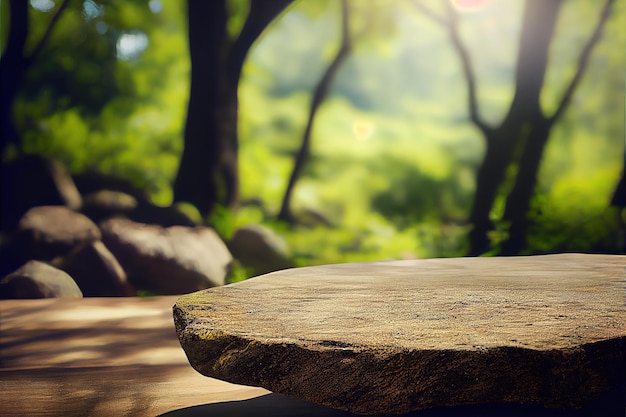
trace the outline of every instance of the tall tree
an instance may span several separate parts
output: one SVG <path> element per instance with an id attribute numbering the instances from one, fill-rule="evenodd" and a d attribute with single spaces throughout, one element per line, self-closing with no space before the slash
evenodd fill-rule
<path id="1" fill-rule="evenodd" d="M 545 147 L 549 138 L 551 130 L 568 106 L 575 90 L 580 82 L 587 67 L 592 50 L 601 38 L 602 32 L 613 6 L 614 0 L 606 0 L 594 30 L 581 52 L 576 71 L 565 91 L 554 113 L 547 116 L 542 113 L 534 119 L 528 133 L 518 164 L 518 170 L 513 187 L 507 198 L 503 217 L 504 221 L 510 224 L 507 240 L 502 244 L 501 255 L 510 255 L 518 253 L 524 248 L 526 241 L 526 232 L 528 224 L 528 211 L 531 199 L 536 187 L 540 165 Z"/>
<path id="2" fill-rule="evenodd" d="M 237 123 L 238 96 L 237 91 L 243 63 L 252 45 L 271 21 L 276 18 L 293 0 L 252 0 L 247 18 L 240 33 L 234 41 L 229 39 L 227 29 L 228 12 L 226 0 L 188 0 L 188 31 L 191 62 L 191 88 L 184 137 L 184 148 L 174 186 L 174 201 L 186 201 L 195 205 L 203 216 L 208 215 L 217 203 L 231 207 L 237 202 L 238 194 L 237 156 L 238 152 Z"/>
<path id="3" fill-rule="evenodd" d="M 511 237 L 503 247 L 504 253 L 517 253 L 523 245 L 526 226 L 525 220 L 531 196 L 536 184 L 536 175 L 543 151 L 552 127 L 562 115 L 585 70 L 589 54 L 599 37 L 614 0 L 606 0 L 601 17 L 594 33 L 582 52 L 577 71 L 565 92 L 555 113 L 546 117 L 540 105 L 540 97 L 548 60 L 548 50 L 552 39 L 562 0 L 552 0 L 546 1 L 526 0 L 515 73 L 515 92 L 507 114 L 498 126 L 490 126 L 481 117 L 477 100 L 476 85 L 469 52 L 459 34 L 457 12 L 447 3 L 447 16 L 440 16 L 419 2 L 413 2 L 419 10 L 446 28 L 453 46 L 459 56 L 467 85 L 470 120 L 482 134 L 486 145 L 484 159 L 476 174 L 476 190 L 469 220 L 472 226 L 469 236 L 469 255 L 479 255 L 491 249 L 488 234 L 494 227 L 489 217 L 497 195 L 504 182 L 508 168 L 515 164 L 518 168 L 512 191 L 508 197 L 504 218 L 512 224 Z"/>
<path id="4" fill-rule="evenodd" d="M 291 209 L 292 194 L 296 183 L 300 177 L 305 164 L 310 156 L 311 140 L 312 129 L 317 111 L 327 95 L 331 84 L 337 71 L 348 55 L 351 47 L 349 24 L 349 10 L 347 0 L 342 0 L 341 5 L 342 10 L 341 17 L 341 42 L 336 54 L 322 76 L 313 93 L 309 110 L 309 114 L 307 122 L 300 147 L 294 159 L 294 164 L 283 198 L 278 216 L 279 220 L 290 222 L 294 221 Z"/>

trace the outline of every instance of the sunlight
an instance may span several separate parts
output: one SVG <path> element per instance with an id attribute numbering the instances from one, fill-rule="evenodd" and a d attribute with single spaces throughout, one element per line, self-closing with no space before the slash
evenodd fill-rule
<path id="1" fill-rule="evenodd" d="M 450 0 L 456 10 L 469 12 L 473 11 L 477 11 L 485 6 L 490 0 Z"/>
<path id="2" fill-rule="evenodd" d="M 95 2 L 91 0 L 87 0 L 83 2 L 83 9 L 82 16 L 87 20 L 91 20 L 100 17 L 104 14 L 104 7 L 95 3 Z"/>
<path id="3" fill-rule="evenodd" d="M 55 5 L 54 1 L 50 0 L 30 0 L 30 5 L 35 9 L 42 12 L 48 12 L 53 9 Z"/>
<path id="4" fill-rule="evenodd" d="M 163 6 L 160 1 L 156 0 L 152 0 L 150 1 L 149 2 L 149 7 L 152 13 L 156 13 L 154 14 L 161 12 L 163 8 Z"/>
<path id="5" fill-rule="evenodd" d="M 132 31 L 123 34 L 118 38 L 116 48 L 117 46 L 117 55 L 119 59 L 126 60 L 130 60 L 139 56 L 148 46 L 148 38 L 146 34 L 140 31 Z"/>

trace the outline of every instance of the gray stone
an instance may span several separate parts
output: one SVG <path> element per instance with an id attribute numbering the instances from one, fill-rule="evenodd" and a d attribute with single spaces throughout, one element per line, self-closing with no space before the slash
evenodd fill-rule
<path id="1" fill-rule="evenodd" d="M 232 258 L 226 246 L 212 229 L 205 227 L 174 226 L 165 228 L 160 226 L 143 224 L 120 218 L 115 218 L 101 223 L 103 242 L 118 260 L 128 275 L 128 279 L 137 288 L 151 291 L 161 294 L 180 294 L 224 284 Z"/>
<path id="2" fill-rule="evenodd" d="M 78 247 L 65 256 L 54 260 L 53 265 L 68 273 L 79 286 L 84 296 L 92 297 L 99 296 L 134 296 L 136 292 L 127 280 L 127 275 L 117 260 L 101 241 L 97 241 Z"/>
<path id="3" fill-rule="evenodd" d="M 81 245 L 90 243 L 100 239 L 101 235 L 97 226 L 87 217 L 64 206 L 39 206 L 28 210 L 19 222 L 16 240 L 22 255 L 27 259 L 50 260 L 55 257 L 60 256 Z"/>
<path id="4" fill-rule="evenodd" d="M 568 254 L 527 257 L 410 260 L 310 267 L 276 272 L 232 285 L 193 293 L 179 298 L 173 309 L 176 332 L 192 366 L 202 374 L 235 383 L 264 387 L 278 393 L 362 414 L 399 413 L 440 406 L 499 403 L 535 404 L 560 408 L 576 408 L 606 395 L 619 403 L 626 389 L 626 292 L 626 256 Z"/>
<path id="5" fill-rule="evenodd" d="M 153 203 L 146 190 L 138 188 L 129 181 L 115 176 L 98 172 L 86 172 L 73 177 L 79 190 L 86 197 L 84 213 L 98 223 L 114 216 L 122 216 L 139 223 L 154 224 L 166 227 L 178 225 L 192 227 L 197 225 L 196 221 L 188 215 L 186 210 L 181 210 L 178 204 L 171 206 L 160 206 Z"/>
<path id="6" fill-rule="evenodd" d="M 100 190 L 95 192 L 85 195 L 83 199 L 82 213 L 96 223 L 98 223 L 112 217 L 122 215 L 127 215 L 135 209 L 138 205 L 137 199 L 131 195 L 120 191 L 106 190 Z"/>
<path id="7" fill-rule="evenodd" d="M 82 212 L 96 223 L 102 222 L 114 217 L 124 217 L 138 223 L 154 224 L 164 227 L 168 227 L 177 225 L 182 226 L 195 226 L 196 222 L 189 217 L 178 205 L 162 207 L 154 204 L 145 199 L 138 199 L 131 195 L 124 192 L 111 190 L 100 190 L 89 194 L 84 197 L 83 207 Z"/>
<path id="8" fill-rule="evenodd" d="M 20 299 L 51 298 L 60 297 L 79 298 L 83 296 L 78 286 L 70 276 L 64 272 L 47 264 L 37 261 L 30 261 L 14 272 L 3 278 L 0 282 L 0 298 L 7 299 Z"/>
<path id="9" fill-rule="evenodd" d="M 275 271 L 292 267 L 293 265 L 289 257 L 289 253 L 286 242 L 278 235 L 271 230 L 261 225 L 255 224 L 239 227 L 233 234 L 228 246 L 234 258 L 238 260 L 244 267 L 251 269 L 254 275 L 259 275 Z"/>

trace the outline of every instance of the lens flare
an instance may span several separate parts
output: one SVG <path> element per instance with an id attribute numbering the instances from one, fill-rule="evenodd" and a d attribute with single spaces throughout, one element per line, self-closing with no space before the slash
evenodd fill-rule
<path id="1" fill-rule="evenodd" d="M 357 141 L 364 141 L 368 139 L 373 134 L 374 124 L 370 121 L 361 119 L 354 121 L 353 126 L 353 132 Z"/>

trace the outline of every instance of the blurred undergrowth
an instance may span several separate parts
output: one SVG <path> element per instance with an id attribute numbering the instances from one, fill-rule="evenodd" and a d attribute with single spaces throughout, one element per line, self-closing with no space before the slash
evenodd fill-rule
<path id="1" fill-rule="evenodd" d="M 396 4 L 393 29 L 386 32 L 389 22 L 381 21 L 375 35 L 363 41 L 340 69 L 327 100 L 323 104 L 314 125 L 312 155 L 295 192 L 294 207 L 299 223 L 291 228 L 275 219 L 305 124 L 310 94 L 336 44 L 337 32 L 333 13 L 321 3 L 301 2 L 265 32 L 247 59 L 239 89 L 239 159 L 242 206 L 233 210 L 218 206 L 208 220 L 226 241 L 237 227 L 252 223 L 264 224 L 286 238 L 297 265 L 424 257 L 463 256 L 467 249 L 467 219 L 475 188 L 475 173 L 485 152 L 481 137 L 469 122 L 465 99 L 465 83 L 445 32 L 425 18 Z M 45 77 L 56 73 L 60 61 L 70 73 L 88 79 L 97 73 L 76 50 L 97 54 L 98 36 L 75 38 L 84 24 L 75 12 L 51 39 L 52 46 L 15 105 L 16 122 L 23 135 L 23 151 L 57 157 L 75 174 L 90 169 L 126 178 L 148 191 L 157 204 L 172 204 L 172 184 L 182 149 L 182 133 L 190 83 L 183 7 L 175 2 L 162 2 L 163 9 L 146 20 L 133 1 L 115 6 L 118 14 L 106 14 L 109 35 L 141 26 L 150 44 L 138 57 L 118 60 L 105 82 L 112 89 L 85 93 L 101 99 L 89 107 L 72 102 L 70 92 L 45 85 Z M 624 214 L 608 205 L 623 166 L 624 132 L 624 78 L 626 26 L 623 22 L 624 2 L 618 2 L 615 14 L 566 115 L 553 130 L 541 167 L 539 184 L 530 214 L 532 221 L 524 254 L 560 251 L 617 252 L 623 247 Z M 492 16 L 467 15 L 464 30 L 478 74 L 479 99 L 487 120 L 499 120 L 512 94 L 513 57 L 519 28 L 520 1 L 493 2 Z M 556 36 L 542 100 L 547 107 L 553 106 L 564 74 L 571 74 L 592 3 L 575 0 L 565 8 L 564 16 L 584 28 L 579 31 L 561 23 Z M 506 238 L 506 225 L 501 222 L 503 198 L 491 214 L 497 229 L 490 236 L 496 246 Z M 39 28 L 48 16 L 42 11 L 33 13 L 33 25 Z M 233 280 L 245 279 L 247 271 L 240 267 L 233 272 Z"/>

